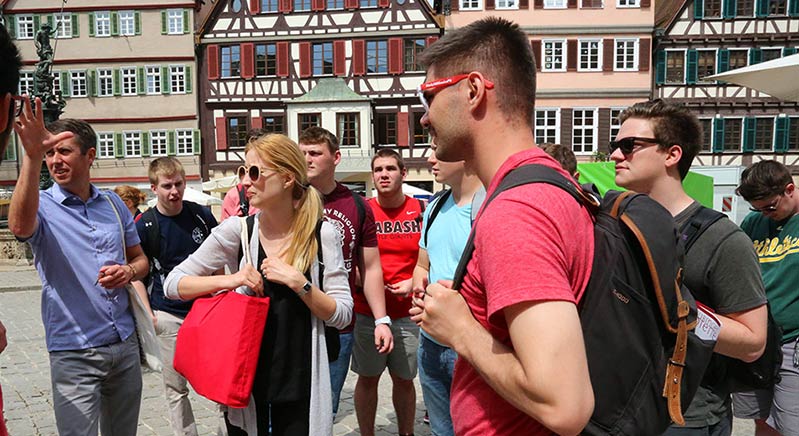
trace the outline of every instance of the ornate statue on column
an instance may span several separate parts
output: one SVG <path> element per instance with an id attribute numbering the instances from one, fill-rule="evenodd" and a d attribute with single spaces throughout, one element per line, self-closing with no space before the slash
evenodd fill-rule
<path id="1" fill-rule="evenodd" d="M 49 123 L 58 119 L 62 113 L 66 103 L 63 98 L 60 90 L 54 89 L 54 77 L 52 73 L 52 67 L 54 55 L 54 50 L 50 43 L 51 37 L 55 36 L 56 32 L 49 23 L 45 22 L 37 32 L 35 43 L 39 60 L 36 65 L 34 73 L 34 87 L 32 95 L 42 100 L 45 123 Z"/>

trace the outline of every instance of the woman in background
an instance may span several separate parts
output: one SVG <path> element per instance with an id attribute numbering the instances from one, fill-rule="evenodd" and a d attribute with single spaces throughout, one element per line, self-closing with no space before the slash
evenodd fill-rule
<path id="1" fill-rule="evenodd" d="M 127 185 L 119 185 L 114 190 L 115 193 L 119 195 L 132 214 L 134 221 L 138 221 L 139 217 L 142 213 L 139 209 L 139 205 L 143 204 L 146 200 L 146 196 L 140 189 Z"/>

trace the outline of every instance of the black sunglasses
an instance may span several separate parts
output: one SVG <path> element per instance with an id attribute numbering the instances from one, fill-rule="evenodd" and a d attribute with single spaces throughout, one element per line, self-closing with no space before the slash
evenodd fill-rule
<path id="1" fill-rule="evenodd" d="M 621 151 L 624 155 L 628 155 L 632 154 L 637 144 L 635 143 L 647 143 L 639 145 L 642 147 L 654 145 L 659 145 L 660 141 L 655 138 L 633 137 L 627 137 L 622 139 L 614 141 L 610 141 L 609 146 L 609 154 L 613 154 L 616 149 L 621 149 Z"/>

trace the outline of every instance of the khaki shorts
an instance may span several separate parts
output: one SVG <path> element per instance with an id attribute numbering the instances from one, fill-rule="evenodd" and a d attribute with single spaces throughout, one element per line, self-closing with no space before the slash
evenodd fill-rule
<path id="1" fill-rule="evenodd" d="M 390 328 L 394 338 L 394 347 L 391 353 L 381 354 L 377 352 L 374 342 L 374 318 L 360 314 L 356 314 L 356 321 L 354 329 L 354 340 L 352 358 L 352 370 L 361 376 L 374 377 L 380 376 L 387 366 L 390 374 L 395 377 L 406 380 L 411 380 L 417 375 L 417 354 L 419 343 L 419 327 L 408 317 L 393 319 Z"/>

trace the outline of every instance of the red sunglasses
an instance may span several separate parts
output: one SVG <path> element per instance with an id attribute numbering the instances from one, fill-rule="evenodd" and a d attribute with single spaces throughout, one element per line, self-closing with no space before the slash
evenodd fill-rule
<path id="1" fill-rule="evenodd" d="M 460 74 L 420 84 L 417 90 L 417 94 L 426 112 L 428 111 L 434 95 L 426 96 L 425 93 L 434 91 L 438 92 L 448 87 L 452 86 L 469 77 L 470 73 L 465 74 Z M 484 80 L 486 89 L 494 89 L 494 83 L 489 80 Z"/>

